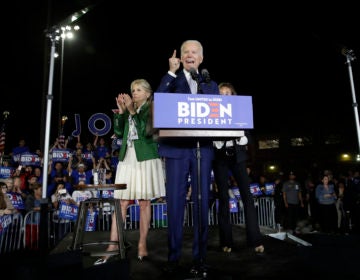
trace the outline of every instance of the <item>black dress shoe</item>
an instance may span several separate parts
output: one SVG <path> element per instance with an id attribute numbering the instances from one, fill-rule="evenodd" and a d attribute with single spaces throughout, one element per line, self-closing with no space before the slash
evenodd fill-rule
<path id="1" fill-rule="evenodd" d="M 210 266 L 206 265 L 203 261 L 194 261 L 192 266 L 190 270 L 190 273 L 197 276 L 202 276 L 200 277 L 206 278 L 208 273 L 209 267 Z"/>
<path id="2" fill-rule="evenodd" d="M 179 270 L 179 265 L 178 261 L 168 261 L 163 268 L 162 267 L 163 272 L 168 273 L 174 273 Z"/>

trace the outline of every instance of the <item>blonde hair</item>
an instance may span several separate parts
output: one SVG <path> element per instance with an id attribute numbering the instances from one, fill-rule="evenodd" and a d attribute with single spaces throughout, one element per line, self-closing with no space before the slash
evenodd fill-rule
<path id="1" fill-rule="evenodd" d="M 155 141 L 157 138 L 158 129 L 153 128 L 153 97 L 152 95 L 153 91 L 148 81 L 144 79 L 135 79 L 131 84 L 131 91 L 132 91 L 134 87 L 138 85 L 142 87 L 145 91 L 149 93 L 150 95 L 147 101 L 145 102 L 148 102 L 150 107 L 149 114 L 147 121 L 146 128 L 146 136 L 152 136 L 152 137 Z"/>
<path id="2" fill-rule="evenodd" d="M 133 80 L 130 86 L 130 88 L 131 92 L 132 92 L 135 86 L 138 85 L 142 87 L 146 92 L 150 93 L 150 97 L 152 95 L 153 91 L 151 87 L 151 86 L 147 80 L 143 79 L 135 79 L 137 80 Z"/>

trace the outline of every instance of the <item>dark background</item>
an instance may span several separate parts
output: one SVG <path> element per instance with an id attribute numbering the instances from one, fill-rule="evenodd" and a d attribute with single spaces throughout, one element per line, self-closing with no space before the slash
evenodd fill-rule
<path id="1" fill-rule="evenodd" d="M 138 1 L 116 3 L 105 1 L 42 0 L 11 3 L 3 11 L 3 67 L 0 109 L 10 111 L 7 126 L 6 152 L 17 145 L 18 139 L 24 136 L 32 149 L 41 148 L 44 140 L 49 70 L 50 39 L 46 37 L 47 27 L 56 25 L 82 8 L 91 7 L 90 11 L 75 22 L 81 28 L 72 41 L 65 41 L 63 61 L 63 75 L 62 94 L 60 94 L 60 58 L 56 59 L 52 90 L 51 133 L 50 142 L 53 142 L 58 132 L 58 120 L 61 115 L 68 115 L 69 119 L 65 126 L 66 134 L 70 134 L 75 127 L 71 117 L 75 114 L 81 114 L 83 123 L 82 140 L 93 139 L 87 128 L 87 120 L 93 113 L 102 112 L 110 116 L 115 104 L 114 99 L 118 92 L 128 92 L 131 81 L 137 78 L 147 78 L 155 91 L 161 78 L 168 69 L 168 60 L 175 48 L 179 54 L 180 43 L 188 39 L 197 39 L 204 45 L 204 61 L 201 67 L 208 69 L 213 79 L 219 83 L 224 81 L 233 82 L 239 94 L 253 96 L 254 130 L 256 134 L 303 132 L 323 133 L 336 129 L 343 137 L 357 139 L 350 79 L 345 57 L 341 52 L 344 47 L 353 50 L 356 56 L 359 52 L 359 17 L 354 7 L 343 1 L 325 5 L 269 4 L 226 1 L 212 5 L 206 1 L 174 2 L 170 1 L 159 4 L 149 1 L 142 2 Z M 355 91 L 359 89 L 359 63 L 357 59 L 351 62 Z M 58 109 L 61 95 L 61 114 Z"/>

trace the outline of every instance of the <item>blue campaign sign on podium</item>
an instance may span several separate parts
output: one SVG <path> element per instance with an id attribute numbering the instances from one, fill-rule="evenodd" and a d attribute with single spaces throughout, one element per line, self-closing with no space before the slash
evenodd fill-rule
<path id="1" fill-rule="evenodd" d="M 188 94 L 162 93 L 154 93 L 154 128 L 192 129 L 253 129 L 253 116 L 252 97 L 240 95 L 232 96 L 196 94 L 198 95 Z"/>

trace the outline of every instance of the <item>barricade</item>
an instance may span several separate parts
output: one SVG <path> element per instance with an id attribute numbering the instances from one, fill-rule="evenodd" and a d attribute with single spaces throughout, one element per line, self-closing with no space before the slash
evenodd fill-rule
<path id="1" fill-rule="evenodd" d="M 166 203 L 151 203 L 151 215 L 150 228 L 162 228 L 167 227 L 167 207 Z M 128 206 L 126 215 L 125 228 L 129 230 L 135 229 L 139 229 L 140 211 L 139 205 L 135 203 Z"/>
<path id="2" fill-rule="evenodd" d="M 162 228 L 167 227 L 168 223 L 167 214 L 167 204 L 165 203 L 152 203 L 151 206 L 152 211 L 152 216 L 150 226 L 153 228 Z"/>
<path id="3" fill-rule="evenodd" d="M 195 204 L 191 201 L 188 201 L 185 206 L 184 221 L 183 226 L 187 227 L 191 227 L 194 226 L 194 216 L 193 216 Z M 212 222 L 215 219 L 214 214 L 217 214 L 211 211 L 211 203 L 210 206 L 208 216 L 208 221 L 210 226 Z"/>
<path id="4" fill-rule="evenodd" d="M 274 229 L 276 228 L 275 219 L 275 210 L 274 199 L 271 197 L 259 197 L 254 199 L 255 206 L 257 210 L 258 222 L 260 226 L 262 226 Z"/>
<path id="5" fill-rule="evenodd" d="M 57 210 L 49 210 L 48 215 L 47 225 L 48 237 L 48 248 L 54 248 L 68 233 L 72 231 L 74 226 L 74 222 L 66 219 L 59 218 L 59 214 Z M 23 221 L 23 247 L 28 250 L 38 250 L 39 248 L 40 217 L 40 211 L 30 211 L 25 214 Z"/>
<path id="6" fill-rule="evenodd" d="M 275 229 L 275 221 L 274 210 L 275 210 L 274 206 L 274 202 L 272 197 L 254 197 L 254 204 L 256 209 L 258 220 L 259 226 L 267 227 L 270 228 Z M 244 208 L 243 204 L 241 200 L 237 200 L 235 209 L 238 209 L 235 211 L 230 211 L 230 222 L 234 225 L 245 225 L 245 219 Z M 218 225 L 217 206 L 217 199 L 212 204 L 210 208 L 210 214 L 209 225 Z M 232 203 L 234 203 L 233 201 L 229 201 L 229 208 Z"/>
<path id="7" fill-rule="evenodd" d="M 272 197 L 254 197 L 254 203 L 257 213 L 259 226 L 268 227 L 274 229 L 275 227 L 274 202 Z M 153 228 L 167 227 L 166 203 L 152 203 L 151 208 L 152 218 L 150 227 Z M 229 205 L 232 205 L 230 212 L 230 219 L 232 224 L 237 225 L 245 225 L 245 220 L 244 207 L 241 200 L 234 200 L 229 201 Z M 126 218 L 126 229 L 138 229 L 140 216 L 139 205 L 133 204 L 128 206 Z M 186 204 L 184 216 L 184 226 L 192 227 L 194 225 L 193 212 L 194 203 L 190 201 Z M 208 221 L 210 225 L 218 225 L 217 206 L 217 199 L 210 204 Z"/>
<path id="8" fill-rule="evenodd" d="M 59 214 L 57 210 L 50 210 L 48 214 L 48 246 L 50 249 L 55 247 L 68 233 L 73 232 L 76 220 L 71 220 L 67 219 L 59 218 Z M 23 237 L 23 247 L 27 249 L 34 250 L 39 249 L 39 240 L 40 218 L 40 211 L 29 211 L 24 218 L 23 225 L 22 225 L 24 234 Z M 98 215 L 96 223 L 96 230 L 105 231 L 109 231 L 111 227 L 112 212 L 102 212 Z"/>
<path id="9" fill-rule="evenodd" d="M 18 250 L 22 249 L 22 243 L 21 243 L 23 232 L 23 217 L 21 213 L 15 213 L 13 214 L 0 216 L 0 254 L 10 253 Z"/>
<path id="10" fill-rule="evenodd" d="M 39 237 L 40 215 L 40 211 L 29 211 L 24 217 L 19 213 L 11 215 L 5 215 L 0 218 L 5 217 L 0 224 L 0 254 L 23 249 L 37 250 L 39 247 Z M 48 248 L 53 249 L 64 236 L 73 231 L 75 222 L 64 219 L 60 219 L 56 211 L 50 210 L 48 214 Z M 254 203 L 257 213 L 259 225 L 265 227 L 275 229 L 274 202 L 272 197 L 254 197 Z M 151 217 L 150 228 L 166 228 L 168 220 L 166 203 L 151 203 Z M 139 205 L 132 204 L 127 207 L 126 220 L 123 227 L 128 230 L 134 230 L 139 229 L 139 220 L 140 216 Z M 111 227 L 113 208 L 109 208 L 108 211 L 101 211 L 97 217 L 96 230 L 101 231 L 110 231 Z M 231 223 L 235 225 L 245 225 L 245 220 L 244 209 L 241 198 L 230 212 Z M 184 215 L 184 226 L 191 227 L 194 225 L 193 212 L 194 203 L 190 201 L 186 205 Z M 218 221 L 216 200 L 210 203 L 209 212 L 209 225 L 218 225 Z"/>

